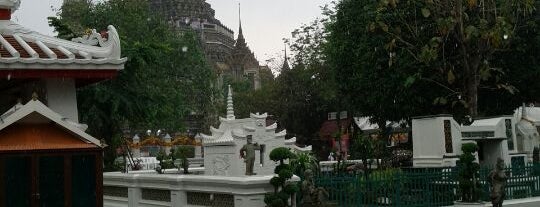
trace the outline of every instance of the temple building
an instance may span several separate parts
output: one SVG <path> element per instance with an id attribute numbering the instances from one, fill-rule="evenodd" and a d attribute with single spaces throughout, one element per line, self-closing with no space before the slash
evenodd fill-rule
<path id="1" fill-rule="evenodd" d="M 0 207 L 53 206 L 103 207 L 102 157 L 105 144 L 85 132 L 87 126 L 78 122 L 78 114 L 76 96 L 76 88 L 114 77 L 123 68 L 127 59 L 121 57 L 120 39 L 114 26 L 109 26 L 107 32 L 97 33 L 94 29 L 90 35 L 70 41 L 41 34 L 19 25 L 11 20 L 11 14 L 20 6 L 20 0 L 0 0 L 0 99 L 0 110 L 5 111 L 0 117 Z"/>
<path id="2" fill-rule="evenodd" d="M 260 65 L 254 54 L 248 46 L 242 30 L 241 20 L 239 25 L 237 40 L 234 39 L 234 32 L 215 18 L 215 10 L 211 8 L 211 5 L 204 0 L 151 0 L 151 9 L 163 15 L 165 19 L 171 23 L 181 31 L 193 30 L 198 34 L 208 62 L 215 70 L 218 77 L 218 85 L 223 86 L 224 82 L 231 81 L 240 81 L 247 80 L 250 82 L 253 89 L 259 89 L 261 86 L 261 81 L 260 74 L 261 70 L 269 70 L 268 67 Z"/>

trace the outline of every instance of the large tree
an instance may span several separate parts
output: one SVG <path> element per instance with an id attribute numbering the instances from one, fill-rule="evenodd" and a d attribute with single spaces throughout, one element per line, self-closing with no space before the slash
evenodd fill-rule
<path id="1" fill-rule="evenodd" d="M 214 110 L 212 99 L 214 92 L 212 85 L 214 78 L 212 71 L 206 64 L 205 59 L 195 35 L 189 32 L 179 33 L 172 28 L 169 24 L 151 13 L 146 0 L 110 0 L 96 3 L 89 1 L 70 1 L 65 3 L 56 17 L 49 18 L 50 24 L 54 26 L 60 37 L 69 38 L 83 35 L 88 28 L 104 28 L 108 25 L 114 25 L 119 33 L 122 46 L 122 56 L 129 58 L 124 68 L 115 79 L 102 82 L 79 90 L 78 95 L 79 111 L 83 122 L 88 123 L 90 133 L 96 137 L 105 139 L 109 143 L 114 145 L 107 151 L 106 163 L 110 164 L 114 155 L 114 148 L 119 140 L 112 139 L 121 135 L 123 129 L 127 127 L 138 130 L 151 129 L 163 129 L 173 132 L 185 129 L 183 118 L 194 112 L 210 118 Z"/>
<path id="2" fill-rule="evenodd" d="M 337 4 L 336 12 L 327 28 L 330 33 L 326 50 L 329 63 L 335 71 L 341 93 L 347 95 L 349 102 L 365 114 L 382 120 L 398 120 L 416 115 L 422 115 L 443 112 L 469 116 L 488 115 L 485 109 L 479 107 L 479 94 L 485 94 L 481 99 L 494 100 L 498 97 L 493 95 L 493 91 L 500 93 L 514 93 L 518 92 L 508 77 L 504 62 L 513 57 L 502 52 L 516 49 L 519 45 L 513 43 L 524 35 L 538 35 L 519 33 L 526 25 L 535 24 L 532 13 L 535 8 L 533 0 L 520 1 L 442 0 L 416 0 L 400 1 L 396 0 L 366 1 L 343 0 Z M 534 48 L 520 48 L 524 50 Z"/>

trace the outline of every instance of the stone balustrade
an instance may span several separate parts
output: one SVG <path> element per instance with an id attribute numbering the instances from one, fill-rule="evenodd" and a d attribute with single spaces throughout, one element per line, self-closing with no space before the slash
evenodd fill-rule
<path id="1" fill-rule="evenodd" d="M 273 192 L 273 187 L 268 183 L 272 176 L 229 177 L 218 176 L 196 175 L 131 173 L 127 174 L 114 172 L 112 173 L 104 173 L 104 207 L 118 207 L 122 206 L 137 207 L 195 207 L 212 206 L 235 207 L 246 207 L 265 206 L 264 201 L 264 195 L 269 192 Z M 294 177 L 293 181 L 299 181 L 298 177 Z"/>

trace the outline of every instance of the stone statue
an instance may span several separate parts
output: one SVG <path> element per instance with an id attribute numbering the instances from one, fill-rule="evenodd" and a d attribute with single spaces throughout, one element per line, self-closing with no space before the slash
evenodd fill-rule
<path id="1" fill-rule="evenodd" d="M 245 163 L 246 163 L 246 170 L 245 175 L 256 175 L 253 171 L 254 164 L 255 160 L 255 150 L 260 150 L 260 146 L 256 143 L 252 143 L 252 135 L 248 135 L 247 138 L 247 144 L 246 144 L 241 148 L 240 153 L 241 158 L 243 158 Z"/>
<path id="2" fill-rule="evenodd" d="M 502 207 L 502 204 L 505 198 L 505 188 L 507 177 L 505 173 L 504 167 L 504 162 L 505 161 L 500 158 L 498 158 L 496 166 L 489 174 L 488 177 L 488 181 L 490 182 L 491 186 L 491 190 L 490 197 L 492 202 L 492 206 L 495 207 Z"/>
<path id="3" fill-rule="evenodd" d="M 312 170 L 308 169 L 304 172 L 304 181 L 302 181 L 301 189 L 302 193 L 302 206 L 307 207 L 319 207 L 324 206 L 324 202 L 327 197 L 328 197 L 328 193 L 324 188 L 318 187 L 318 188 L 314 185 L 313 178 L 313 174 Z"/>

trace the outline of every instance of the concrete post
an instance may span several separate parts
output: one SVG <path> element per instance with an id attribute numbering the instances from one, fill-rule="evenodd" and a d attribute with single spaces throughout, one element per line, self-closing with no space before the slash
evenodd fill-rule
<path id="1" fill-rule="evenodd" d="M 140 152 L 140 148 L 138 147 L 132 149 L 132 154 L 134 158 L 140 158 L 141 156 Z M 131 139 L 133 140 L 133 144 L 138 144 L 140 142 L 140 138 L 136 133 L 135 136 Z"/>
<path id="2" fill-rule="evenodd" d="M 187 206 L 187 193 L 184 191 L 171 191 L 171 199 L 172 207 L 182 207 Z"/>
<path id="3" fill-rule="evenodd" d="M 129 187 L 128 190 L 128 206 L 131 207 L 138 207 L 139 205 L 140 200 L 142 199 L 142 195 L 141 190 L 140 188 L 133 187 Z"/>
<path id="4" fill-rule="evenodd" d="M 199 146 L 194 146 L 195 156 L 195 158 L 202 158 L 202 150 L 201 148 L 203 147 Z"/>
<path id="5" fill-rule="evenodd" d="M 171 152 L 170 151 L 172 146 L 170 145 L 171 143 L 172 137 L 168 134 L 166 134 L 164 138 L 165 144 L 166 144 L 165 148 L 165 152 L 168 156 Z"/>

